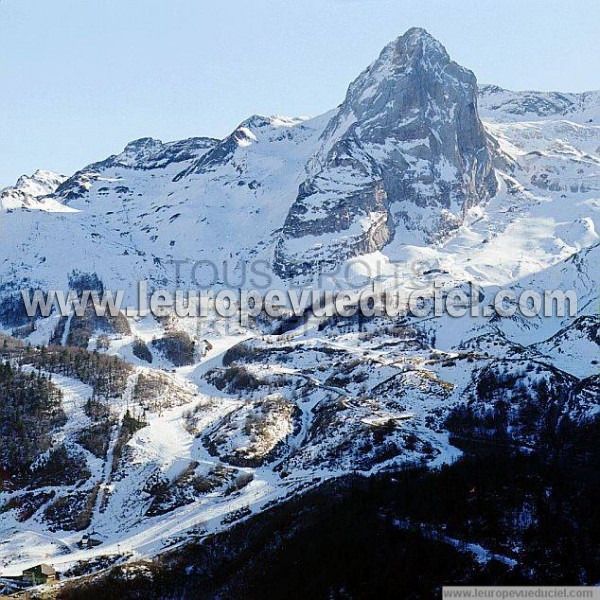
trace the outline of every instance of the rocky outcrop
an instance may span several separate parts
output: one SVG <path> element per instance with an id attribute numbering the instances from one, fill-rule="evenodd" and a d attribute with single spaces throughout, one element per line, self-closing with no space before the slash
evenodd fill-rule
<path id="1" fill-rule="evenodd" d="M 128 143 L 121 154 L 113 155 L 102 161 L 89 165 L 62 182 L 56 189 L 54 193 L 55 198 L 66 204 L 84 197 L 105 170 L 113 168 L 122 168 L 143 171 L 158 169 L 163 169 L 173 164 L 185 163 L 197 159 L 208 152 L 217 144 L 218 140 L 206 137 L 198 137 L 164 143 L 148 136 Z"/>
<path id="2" fill-rule="evenodd" d="M 492 163 L 492 150 L 477 111 L 477 85 L 473 73 L 451 61 L 443 46 L 422 29 L 415 28 L 388 45 L 377 60 L 350 85 L 345 100 L 322 134 L 320 147 L 307 166 L 308 174 L 288 215 L 276 249 L 275 268 L 282 277 L 293 277 L 324 266 L 333 266 L 351 257 L 381 249 L 393 239 L 433 241 L 461 223 L 465 210 L 484 201 L 497 190 Z"/>

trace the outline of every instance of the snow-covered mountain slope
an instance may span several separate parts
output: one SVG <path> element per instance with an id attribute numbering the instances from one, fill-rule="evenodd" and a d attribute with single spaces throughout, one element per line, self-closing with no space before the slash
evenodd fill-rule
<path id="1" fill-rule="evenodd" d="M 66 177 L 50 171 L 38 170 L 31 176 L 24 175 L 19 178 L 15 186 L 10 187 L 0 190 L 0 209 L 7 209 L 24 208 L 44 210 L 60 210 L 56 203 L 46 197 L 54 193 L 59 186 L 66 180 Z"/>
<path id="2" fill-rule="evenodd" d="M 175 260 L 189 265 L 181 270 L 182 283 L 197 286 L 212 279 L 213 270 L 191 270 L 190 263 L 208 259 L 219 266 L 219 278 L 227 276 L 232 287 L 237 287 L 249 260 L 261 258 L 270 263 L 269 249 L 276 231 L 280 228 L 294 199 L 305 164 L 327 119 L 326 115 L 310 120 L 254 117 L 246 121 L 228 138 L 222 142 L 201 138 L 166 144 L 147 139 L 131 142 L 123 153 L 82 169 L 59 186 L 52 198 L 70 212 L 49 212 L 44 220 L 23 212 L 2 215 L 4 229 L 3 242 L 8 247 L 29 249 L 2 261 L 3 282 L 13 281 L 13 288 L 26 281 L 43 288 L 65 288 L 67 274 L 73 270 L 99 273 L 106 288 L 132 290 L 137 280 L 145 278 L 173 287 L 176 280 Z M 61 232 L 61 244 L 55 244 L 57 230 Z M 224 261 L 228 262 L 228 273 L 220 268 Z"/>
<path id="3" fill-rule="evenodd" d="M 42 216 L 20 210 L 2 214 L 3 242 L 7 247 L 24 249 L 3 261 L 0 271 L 5 289 L 16 289 L 25 283 L 45 289 L 66 286 L 69 271 L 98 272 L 107 288 L 129 288 L 142 276 L 168 286 L 212 282 L 234 289 L 242 285 L 250 261 L 264 261 L 261 266 L 277 284 L 280 275 L 311 281 L 310 273 L 337 265 L 340 272 L 353 272 L 339 261 L 377 263 L 384 273 L 412 274 L 411 262 L 428 261 L 459 279 L 473 279 L 482 284 L 505 283 L 555 263 L 598 240 L 598 155 L 600 127 L 581 115 L 600 110 L 595 93 L 583 94 L 566 115 L 550 108 L 530 121 L 530 93 L 511 93 L 484 86 L 479 95 L 484 133 L 476 111 L 460 118 L 455 106 L 475 105 L 475 81 L 471 73 L 452 63 L 439 43 L 420 30 L 413 30 L 386 47 L 380 58 L 353 83 L 341 108 L 313 119 L 250 117 L 223 141 L 197 138 L 164 144 L 148 138 L 133 142 L 120 154 L 80 170 L 43 200 L 49 210 Z M 192 272 L 191 263 L 204 260 L 229 264 L 215 276 L 208 266 Z M 427 243 L 442 221 L 450 225 L 443 240 Z M 321 216 L 304 213 L 308 201 L 316 200 Z M 323 185 L 322 194 L 306 192 L 313 185 Z M 450 141 L 457 134 L 465 140 L 455 148 Z M 464 189 L 451 179 L 473 181 Z M 55 244 L 56 231 L 62 231 L 61 244 Z M 511 97 L 510 108 L 501 100 Z"/>
<path id="4" fill-rule="evenodd" d="M 510 91 L 494 85 L 482 85 L 479 89 L 479 109 L 483 118 L 499 122 L 530 121 L 554 119 L 564 119 L 580 124 L 600 124 L 600 91 L 593 91 L 581 93 L 573 93 L 526 91 Z"/>
<path id="5" fill-rule="evenodd" d="M 506 409 L 504 439 L 532 448 L 560 432 L 556 419 L 573 415 L 573 423 L 593 423 L 598 415 L 598 344 L 600 191 L 600 94 L 509 92 L 490 85 L 477 90 L 474 74 L 452 62 L 441 45 L 422 30 L 411 30 L 385 48 L 379 59 L 356 79 L 340 107 L 313 119 L 251 116 L 222 141 L 203 137 L 166 143 L 146 138 L 129 143 L 122 153 L 85 167 L 66 179 L 42 171 L 1 192 L 0 231 L 0 332 L 21 339 L 0 344 L 1 357 L 52 377 L 62 396 L 57 414 L 25 476 L 3 465 L 4 486 L 0 492 L 0 566 L 13 573 L 44 559 L 70 575 L 133 558 L 154 556 L 160 551 L 209 534 L 332 477 L 357 470 L 366 474 L 404 464 L 436 465 L 458 456 L 448 431 L 486 434 L 485 421 L 499 405 Z M 307 318 L 303 327 L 257 319 L 244 326 L 221 319 L 131 317 L 109 320 L 53 316 L 30 323 L 20 309 L 20 290 L 91 287 L 126 291 L 125 302 L 134 304 L 136 281 L 146 278 L 156 288 L 241 288 L 317 285 L 312 276 L 336 266 L 340 272 L 323 278 L 323 287 L 368 284 L 375 278 L 387 290 L 429 289 L 437 279 L 445 290 L 474 282 L 485 306 L 499 289 L 574 290 L 578 298 L 578 317 L 368 318 Z M 54 478 L 39 477 L 59 459 L 66 465 Z M 86 533 L 101 543 L 91 548 L 77 546 Z M 53 350 L 26 350 L 24 344 L 49 344 Z"/>

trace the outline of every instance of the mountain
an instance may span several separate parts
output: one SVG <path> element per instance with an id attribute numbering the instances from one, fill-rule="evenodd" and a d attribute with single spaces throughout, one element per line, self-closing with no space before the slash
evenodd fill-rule
<path id="1" fill-rule="evenodd" d="M 443 46 L 422 29 L 415 28 L 388 45 L 377 59 L 350 86 L 345 100 L 322 134 L 319 148 L 308 164 L 308 178 L 301 184 L 299 194 L 288 215 L 276 251 L 276 266 L 282 274 L 292 277 L 323 263 L 334 267 L 348 258 L 380 250 L 396 236 L 405 244 L 439 239 L 462 223 L 466 210 L 484 202 L 497 191 L 497 184 L 492 166 L 493 150 L 477 111 L 477 85 L 473 73 L 451 61 Z"/>
<path id="2" fill-rule="evenodd" d="M 600 93 L 513 92 L 486 85 L 478 88 L 472 72 L 452 62 L 443 46 L 422 29 L 412 29 L 384 48 L 379 58 L 352 83 L 341 106 L 314 118 L 251 115 L 222 140 L 200 137 L 166 143 L 148 137 L 129 143 L 123 151 L 63 177 L 42 170 L 0 193 L 0 376 L 0 569 L 14 575 L 28 565 L 51 561 L 65 579 L 152 557 L 204 539 L 348 473 L 367 475 L 417 465 L 432 468 L 460 457 L 457 439 L 589 462 L 598 426 L 600 161 Z M 574 290 L 578 300 L 577 315 L 450 317 L 321 317 L 307 312 L 301 320 L 254 318 L 245 323 L 215 317 L 52 315 L 30 320 L 22 309 L 21 289 L 124 290 L 126 304 L 134 304 L 138 279 L 148 280 L 151 289 L 260 289 L 369 287 L 375 280 L 388 292 L 430 291 L 436 280 L 445 294 L 476 284 L 482 306 L 490 307 L 498 290 Z M 506 565 L 519 560 L 513 544 L 506 547 Z"/>
<path id="3" fill-rule="evenodd" d="M 480 113 L 486 118 L 488 117 L 496 121 L 535 121 L 553 118 L 558 119 L 567 119 L 572 122 L 583 124 L 599 124 L 600 91 L 577 93 L 548 92 L 528 91 L 515 92 L 493 85 L 482 85 L 479 90 L 479 101 Z"/>
<path id="4" fill-rule="evenodd" d="M 48 210 L 48 205 L 44 202 L 44 198 L 53 194 L 56 190 L 66 179 L 66 177 L 50 171 L 38 170 L 31 176 L 24 175 L 19 178 L 15 186 L 5 188 L 0 191 L 0 207 L 3 209 L 24 208 Z"/>

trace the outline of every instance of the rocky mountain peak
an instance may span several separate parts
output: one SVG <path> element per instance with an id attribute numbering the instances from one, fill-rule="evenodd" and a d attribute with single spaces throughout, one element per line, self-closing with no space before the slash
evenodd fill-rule
<path id="1" fill-rule="evenodd" d="M 129 142 L 125 147 L 123 154 L 126 155 L 138 156 L 142 154 L 150 154 L 154 153 L 162 147 L 163 145 L 161 141 L 150 137 L 145 137 Z"/>
<path id="2" fill-rule="evenodd" d="M 405 88 L 410 88 L 410 80 L 419 87 L 414 92 L 426 93 L 434 82 L 443 82 L 445 72 L 450 66 L 452 71 L 458 71 L 468 85 L 475 85 L 475 77 L 471 72 L 452 62 L 444 47 L 422 28 L 413 28 L 386 46 L 376 61 L 368 67 L 350 84 L 344 104 L 347 111 L 350 107 L 359 117 L 366 112 L 385 112 L 391 101 L 395 104 L 404 99 L 395 96 Z M 416 94 L 413 103 L 424 104 L 422 96 Z"/>
<path id="3" fill-rule="evenodd" d="M 361 76 L 369 72 L 385 66 L 401 70 L 405 69 L 409 65 L 433 68 L 437 65 L 442 65 L 452 62 L 444 46 L 424 29 L 416 27 L 408 30 L 404 35 L 400 36 L 385 46 L 376 61 L 361 74 Z"/>
<path id="4" fill-rule="evenodd" d="M 423 29 L 414 28 L 386 46 L 378 58 L 350 85 L 344 101 L 325 129 L 318 149 L 308 164 L 308 175 L 288 216 L 276 252 L 276 267 L 282 276 L 296 276 L 314 269 L 315 265 L 335 265 L 354 256 L 379 250 L 394 240 L 409 243 L 439 239 L 462 222 L 465 210 L 484 201 L 497 190 L 492 163 L 492 150 L 477 111 L 477 84 L 472 72 L 451 61 L 444 47 Z"/>

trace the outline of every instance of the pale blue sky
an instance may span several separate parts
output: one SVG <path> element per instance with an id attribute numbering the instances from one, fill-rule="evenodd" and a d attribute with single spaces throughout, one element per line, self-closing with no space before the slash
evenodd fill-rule
<path id="1" fill-rule="evenodd" d="M 412 26 L 425 27 L 445 45 L 453 59 L 474 71 L 480 82 L 496 83 L 508 88 L 577 91 L 600 88 L 600 2 L 593 0 L 223 0 L 0 0 L 0 187 L 11 184 L 20 174 L 46 168 L 69 174 L 88 163 L 120 151 L 127 141 L 149 135 L 164 141 L 199 135 L 224 136 L 249 114 L 319 114 L 339 104 L 349 82 L 376 57 L 383 46 Z"/>

